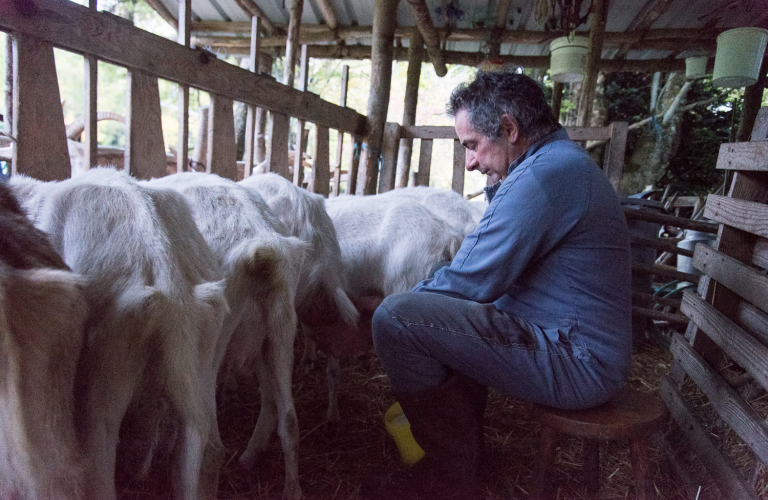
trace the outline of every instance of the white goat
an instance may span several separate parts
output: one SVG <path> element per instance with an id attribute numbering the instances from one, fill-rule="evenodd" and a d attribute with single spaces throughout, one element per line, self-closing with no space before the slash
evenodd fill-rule
<path id="1" fill-rule="evenodd" d="M 216 372 L 215 359 L 227 305 L 218 263 L 195 226 L 185 200 L 174 191 L 141 187 L 126 174 L 110 169 L 93 169 L 76 179 L 46 183 L 16 176 L 10 182 L 37 227 L 48 233 L 54 247 L 72 269 L 87 278 L 84 293 L 91 309 L 76 387 L 78 423 L 86 458 L 86 499 L 116 499 L 114 482 L 119 427 L 132 402 L 136 403 L 144 392 L 159 392 L 169 401 L 180 423 L 174 471 L 177 498 L 190 500 L 216 497 L 218 466 L 222 447 L 216 426 L 215 385 Z"/>
<path id="2" fill-rule="evenodd" d="M 227 297 L 231 310 L 225 322 L 225 336 L 232 335 L 221 371 L 256 372 L 261 388 L 261 412 L 248 446 L 240 459 L 241 463 L 252 465 L 267 446 L 276 425 L 284 453 L 286 476 L 283 499 L 297 499 L 301 497 L 297 456 L 299 431 L 292 394 L 293 345 L 297 326 L 295 299 L 308 245 L 298 239 L 289 236 L 289 232 L 258 194 L 231 181 L 212 174 L 187 172 L 149 181 L 148 185 L 175 189 L 187 199 L 198 228 L 225 269 L 228 283 L 239 283 L 243 285 L 227 287 Z M 256 269 L 248 269 L 245 277 L 242 268 L 230 264 L 244 259 L 262 262 Z"/>

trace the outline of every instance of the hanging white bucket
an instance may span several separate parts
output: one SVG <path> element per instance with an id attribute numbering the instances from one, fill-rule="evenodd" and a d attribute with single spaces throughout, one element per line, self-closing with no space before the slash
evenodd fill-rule
<path id="1" fill-rule="evenodd" d="M 761 64 L 768 40 L 768 31 L 764 29 L 755 27 L 746 27 L 728 30 L 722 33 L 717 37 L 717 49 L 713 74 L 713 84 L 722 87 L 735 88 L 748 86 L 753 84 L 757 81 Z"/>
<path id="2" fill-rule="evenodd" d="M 585 66 L 589 43 L 588 38 L 584 37 L 561 37 L 554 40 L 550 43 L 551 58 L 550 71 L 551 78 L 556 81 L 566 83 L 579 82 L 583 80 L 585 71 Z"/>
<path id="3" fill-rule="evenodd" d="M 707 56 L 695 56 L 693 57 L 689 57 L 685 59 L 686 67 L 686 78 L 689 80 L 693 80 L 705 77 L 706 72 Z"/>

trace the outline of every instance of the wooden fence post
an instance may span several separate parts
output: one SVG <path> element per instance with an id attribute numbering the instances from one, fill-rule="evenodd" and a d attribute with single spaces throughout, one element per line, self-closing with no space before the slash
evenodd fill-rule
<path id="1" fill-rule="evenodd" d="M 128 111 L 126 119 L 126 134 L 125 169 L 133 176 L 140 179 L 150 179 L 154 177 L 161 177 L 167 175 L 167 161 L 162 130 L 159 88 L 157 78 L 137 70 L 128 72 Z"/>

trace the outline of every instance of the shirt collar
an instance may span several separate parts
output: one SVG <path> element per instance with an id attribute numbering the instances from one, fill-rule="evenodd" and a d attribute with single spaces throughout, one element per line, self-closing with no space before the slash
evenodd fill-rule
<path id="1" fill-rule="evenodd" d="M 559 129 L 540 139 L 530 146 L 528 150 L 511 163 L 508 169 L 508 175 L 523 162 L 534 154 L 544 146 L 552 142 L 560 140 L 568 140 L 569 138 L 565 128 L 559 125 Z M 484 189 L 487 201 L 490 202 L 503 182 L 501 180 L 490 186 L 486 186 Z"/>

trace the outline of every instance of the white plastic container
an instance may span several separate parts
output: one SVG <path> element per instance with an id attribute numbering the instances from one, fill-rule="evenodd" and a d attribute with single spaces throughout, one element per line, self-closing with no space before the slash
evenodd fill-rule
<path id="1" fill-rule="evenodd" d="M 753 85 L 757 81 L 761 64 L 768 40 L 768 30 L 755 27 L 745 27 L 728 30 L 722 33 L 717 37 L 717 47 L 713 77 L 713 83 L 719 87 L 735 88 Z"/>
<path id="2" fill-rule="evenodd" d="M 550 69 L 550 75 L 552 79 L 559 82 L 568 83 L 579 82 L 583 80 L 585 72 L 585 67 L 589 44 L 588 38 L 579 36 L 572 37 L 561 37 L 554 40 L 550 43 L 551 58 Z"/>
<path id="3" fill-rule="evenodd" d="M 697 243 L 702 243 L 710 247 L 712 247 L 716 238 L 716 234 L 714 234 L 691 230 L 684 230 L 684 239 L 677 243 L 677 247 L 693 251 Z M 683 255 L 677 255 L 677 271 L 698 275 L 702 275 L 703 273 L 693 267 L 691 258 Z"/>
<path id="4" fill-rule="evenodd" d="M 693 56 L 685 59 L 686 67 L 686 79 L 693 80 L 705 77 L 706 74 L 707 56 Z"/>

